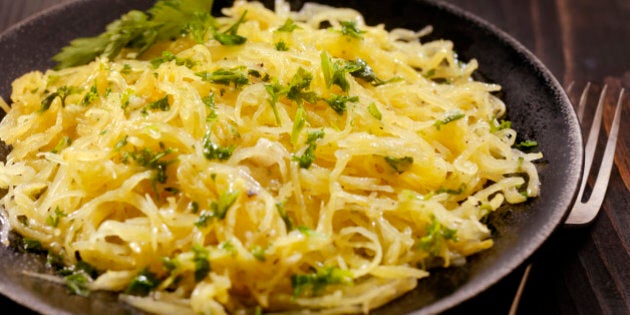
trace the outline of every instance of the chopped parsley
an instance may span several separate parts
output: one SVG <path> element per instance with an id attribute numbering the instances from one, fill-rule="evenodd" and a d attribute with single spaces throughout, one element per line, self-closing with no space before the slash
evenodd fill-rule
<path id="1" fill-rule="evenodd" d="M 275 43 L 275 49 L 279 51 L 288 51 L 289 49 L 289 47 L 286 42 L 282 41 L 279 41 Z"/>
<path id="2" fill-rule="evenodd" d="M 40 112 L 43 112 L 49 109 L 55 99 L 58 98 L 60 99 L 62 107 L 65 107 L 66 103 L 66 98 L 70 95 L 79 92 L 79 89 L 76 87 L 61 86 L 63 87 L 58 88 L 57 91 L 53 92 L 49 94 L 41 101 L 40 108 Z"/>
<path id="3" fill-rule="evenodd" d="M 63 136 L 51 151 L 51 153 L 55 153 L 56 154 L 60 152 L 65 148 L 66 148 L 71 145 L 72 141 L 73 140 L 69 137 L 67 136 Z"/>
<path id="4" fill-rule="evenodd" d="M 291 282 L 293 289 L 293 296 L 297 297 L 305 295 L 316 296 L 322 293 L 327 286 L 339 284 L 352 284 L 353 274 L 348 270 L 341 269 L 337 267 L 327 266 L 306 274 L 295 274 L 291 276 Z"/>
<path id="5" fill-rule="evenodd" d="M 341 21 L 340 23 L 341 27 L 340 31 L 342 35 L 347 36 L 352 38 L 363 39 L 363 34 L 367 32 L 359 29 L 354 21 Z"/>
<path id="6" fill-rule="evenodd" d="M 511 128 L 511 122 L 509 121 L 503 120 L 499 120 L 499 124 L 498 125 L 494 123 L 494 121 L 491 122 L 490 127 L 490 132 L 493 133 L 494 133 L 500 130 L 507 129 Z"/>
<path id="7" fill-rule="evenodd" d="M 128 144 L 128 135 L 125 135 L 122 140 L 118 141 L 114 147 L 114 148 L 117 152 L 119 150 Z"/>
<path id="8" fill-rule="evenodd" d="M 280 216 L 285 224 L 287 230 L 290 231 L 294 229 L 294 225 L 293 222 L 289 216 L 284 208 L 284 204 L 279 202 L 280 203 L 276 203 L 276 208 Z"/>
<path id="9" fill-rule="evenodd" d="M 286 32 L 290 33 L 297 29 L 302 29 L 299 25 L 295 24 L 295 23 L 291 18 L 287 18 L 287 19 L 283 25 L 275 31 L 280 32 Z"/>
<path id="10" fill-rule="evenodd" d="M 179 66 L 184 66 L 188 68 L 192 68 L 195 64 L 193 60 L 186 58 L 185 59 L 177 58 L 172 52 L 168 51 L 163 51 L 160 57 L 151 60 L 150 62 L 153 67 L 154 68 L 158 68 L 161 64 L 166 63 L 171 61 L 175 61 L 175 64 Z"/>
<path id="11" fill-rule="evenodd" d="M 97 84 L 93 85 L 87 93 L 86 93 L 81 102 L 81 105 L 86 106 L 90 104 L 99 97 L 99 95 L 98 90 L 96 85 Z"/>
<path id="12" fill-rule="evenodd" d="M 215 120 L 218 116 L 215 110 L 216 106 L 215 102 L 214 93 L 211 93 L 211 94 L 202 98 L 202 101 L 208 110 L 208 113 L 206 117 L 206 122 L 211 122 Z"/>
<path id="13" fill-rule="evenodd" d="M 306 113 L 303 107 L 304 106 L 299 106 L 296 111 L 293 124 L 291 136 L 291 142 L 294 146 L 297 143 L 299 135 L 302 130 L 305 126 L 306 122 Z"/>
<path id="14" fill-rule="evenodd" d="M 175 270 L 178 266 L 178 261 L 169 257 L 163 257 L 162 260 L 162 264 L 165 270 L 169 272 L 171 272 Z"/>
<path id="15" fill-rule="evenodd" d="M 422 75 L 426 78 L 429 79 L 433 78 L 434 75 L 435 77 L 436 71 L 435 69 L 431 69 L 427 71 L 425 71 L 427 72 Z"/>
<path id="16" fill-rule="evenodd" d="M 524 140 L 514 145 L 515 148 L 522 150 L 529 150 L 537 147 L 538 145 L 537 141 L 533 140 Z"/>
<path id="17" fill-rule="evenodd" d="M 198 202 L 194 201 L 191 201 L 188 206 L 188 209 L 190 209 L 192 213 L 196 214 L 199 210 L 199 206 Z"/>
<path id="18" fill-rule="evenodd" d="M 347 107 L 346 104 L 348 102 L 358 102 L 359 98 L 356 96 L 351 96 L 353 97 L 342 95 L 338 95 L 332 94 L 332 96 L 328 99 L 323 100 L 338 114 L 341 115 L 345 112 Z"/>
<path id="19" fill-rule="evenodd" d="M 333 84 L 339 86 L 344 92 L 348 91 L 350 87 L 349 83 L 345 77 L 346 73 L 356 71 L 360 69 L 356 65 L 350 64 L 340 60 L 334 61 L 330 55 L 326 51 L 322 51 L 320 55 L 321 63 L 322 70 L 327 87 L 330 88 Z"/>
<path id="20" fill-rule="evenodd" d="M 375 119 L 380 120 L 382 119 L 382 115 L 375 103 L 371 103 L 367 108 L 369 114 L 375 118 Z"/>
<path id="21" fill-rule="evenodd" d="M 141 150 L 135 150 L 127 154 L 132 159 L 139 165 L 146 168 L 156 171 L 155 175 L 152 179 L 153 182 L 156 181 L 160 183 L 165 183 L 167 179 L 166 170 L 168 165 L 174 162 L 174 160 L 166 161 L 163 160 L 164 157 L 176 151 L 175 149 L 169 148 L 165 148 L 163 143 L 160 143 L 160 147 L 161 151 L 154 152 L 151 148 L 144 148 Z"/>
<path id="22" fill-rule="evenodd" d="M 308 227 L 304 226 L 298 226 L 297 229 L 299 232 L 305 236 L 309 236 L 308 237 L 315 235 L 316 232 L 312 229 Z"/>
<path id="23" fill-rule="evenodd" d="M 194 254 L 193 261 L 195 265 L 194 277 L 196 282 L 199 282 L 206 278 L 211 270 L 209 259 L 208 261 L 210 251 L 208 249 L 200 245 L 195 245 L 191 248 Z"/>
<path id="24" fill-rule="evenodd" d="M 218 201 L 211 204 L 211 207 L 213 211 L 219 219 L 224 219 L 228 210 L 236 201 L 240 193 L 239 191 L 227 191 L 220 195 Z"/>
<path id="25" fill-rule="evenodd" d="M 80 260 L 73 266 L 63 268 L 60 272 L 64 277 L 64 282 L 68 290 L 73 294 L 84 296 L 89 296 L 90 293 L 89 284 L 98 274 L 96 270 L 89 264 L 81 260 Z"/>
<path id="26" fill-rule="evenodd" d="M 89 281 L 85 274 L 81 273 L 74 273 L 64 277 L 64 283 L 69 291 L 73 294 L 81 296 L 89 296 L 90 292 L 88 285 Z"/>
<path id="27" fill-rule="evenodd" d="M 266 99 L 272 108 L 277 125 L 280 125 L 281 123 L 280 117 L 278 112 L 277 103 L 281 97 L 285 96 L 288 92 L 288 89 L 287 89 L 275 81 L 273 84 L 269 84 L 265 85 L 265 91 L 269 94 L 270 98 Z"/>
<path id="28" fill-rule="evenodd" d="M 353 77 L 359 78 L 369 83 L 374 86 L 377 86 L 401 80 L 401 77 L 395 77 L 388 80 L 383 80 L 377 77 L 372 68 L 365 60 L 359 58 L 352 61 L 348 61 L 347 67 Z"/>
<path id="29" fill-rule="evenodd" d="M 136 276 L 127 287 L 124 292 L 126 294 L 141 296 L 146 296 L 155 288 L 162 282 L 158 279 L 156 274 L 152 272 L 147 268 L 145 268 L 136 275 Z"/>
<path id="30" fill-rule="evenodd" d="M 237 21 L 225 31 L 220 33 L 214 33 L 214 39 L 223 45 L 230 46 L 240 45 L 246 42 L 247 38 L 239 35 L 237 33 L 239 27 L 245 20 L 245 15 L 247 14 L 247 10 L 245 10 Z"/>
<path id="31" fill-rule="evenodd" d="M 398 158 L 387 156 L 385 156 L 384 159 L 390 167 L 400 174 L 410 169 L 414 161 L 413 157 L 409 156 L 401 157 L 403 158 Z"/>
<path id="32" fill-rule="evenodd" d="M 306 92 L 310 87 L 311 82 L 313 78 L 313 74 L 301 67 L 300 67 L 294 75 L 291 80 L 288 89 L 287 94 L 287 98 L 294 101 L 300 105 L 302 104 L 305 99 L 308 102 L 313 103 L 318 99 L 314 92 Z"/>
<path id="33" fill-rule="evenodd" d="M 229 86 L 233 84 L 235 88 L 238 88 L 249 83 L 247 76 L 243 71 L 243 67 L 238 67 L 230 69 L 225 69 L 221 68 L 210 73 L 208 72 L 200 72 L 195 74 L 200 77 L 205 81 L 224 85 Z"/>
<path id="34" fill-rule="evenodd" d="M 224 250 L 228 252 L 234 253 L 236 250 L 233 244 L 228 240 L 219 244 L 219 248 Z"/>
<path id="35" fill-rule="evenodd" d="M 195 225 L 200 228 L 202 227 L 206 227 L 209 222 L 213 219 L 224 219 L 229 209 L 237 200 L 240 193 L 239 191 L 227 191 L 220 195 L 218 200 L 210 204 L 210 210 L 206 210 L 202 211 L 198 219 L 196 220 Z"/>
<path id="36" fill-rule="evenodd" d="M 297 161 L 300 167 L 303 168 L 308 169 L 315 160 L 315 151 L 317 146 L 316 141 L 324 137 L 324 131 L 319 129 L 318 131 L 310 132 L 307 139 L 307 147 L 304 152 L 301 156 L 293 156 L 293 160 Z"/>
<path id="37" fill-rule="evenodd" d="M 142 110 L 142 114 L 147 114 L 147 110 L 149 109 L 154 110 L 169 111 L 170 109 L 170 105 L 168 99 L 168 95 L 167 95 L 162 98 L 152 102 L 146 105 Z"/>
<path id="38" fill-rule="evenodd" d="M 21 250 L 22 248 L 25 252 L 34 253 L 44 252 L 46 251 L 42 245 L 40 241 L 33 239 L 24 237 L 21 241 Z"/>
<path id="39" fill-rule="evenodd" d="M 127 75 L 131 73 L 133 69 L 132 68 L 129 64 L 124 64 L 123 67 L 120 72 L 125 75 Z"/>
<path id="40" fill-rule="evenodd" d="M 463 193 L 467 187 L 466 184 L 462 183 L 459 187 L 458 189 L 455 189 L 441 188 L 436 191 L 436 194 L 445 193 L 452 195 L 458 195 Z"/>
<path id="41" fill-rule="evenodd" d="M 207 160 L 218 160 L 222 161 L 226 160 L 230 158 L 235 148 L 234 146 L 227 147 L 223 147 L 213 143 L 211 139 L 211 134 L 209 130 L 205 135 L 203 139 L 203 153 Z"/>
<path id="42" fill-rule="evenodd" d="M 437 130 L 440 130 L 441 126 L 444 125 L 448 124 L 452 122 L 460 119 L 465 117 L 464 113 L 457 112 L 449 114 L 446 118 L 445 118 L 441 120 L 437 120 L 434 124 Z"/>
<path id="43" fill-rule="evenodd" d="M 265 250 L 264 248 L 258 245 L 257 245 L 252 248 L 251 253 L 255 259 L 256 259 L 262 262 L 266 261 Z"/>
<path id="44" fill-rule="evenodd" d="M 421 237 L 418 241 L 418 248 L 426 251 L 430 254 L 434 256 L 439 256 L 443 243 L 447 240 L 457 241 L 457 230 L 448 228 L 442 224 L 434 217 L 433 217 L 431 222 L 427 228 L 425 236 Z"/>
<path id="45" fill-rule="evenodd" d="M 28 217 L 24 215 L 18 215 L 17 218 L 20 223 L 25 226 L 29 226 L 29 224 Z"/>
<path id="46" fill-rule="evenodd" d="M 61 218 L 67 216 L 67 214 L 60 209 L 58 205 L 47 218 L 46 221 L 47 224 L 53 227 L 57 227 L 59 223 Z"/>
<path id="47" fill-rule="evenodd" d="M 375 86 L 377 86 L 401 80 L 399 77 L 395 77 L 388 80 L 383 80 L 377 77 L 372 68 L 367 63 L 365 60 L 359 58 L 355 60 L 348 61 L 342 60 L 334 60 L 325 50 L 320 55 L 322 71 L 328 88 L 330 88 L 333 84 L 339 86 L 344 92 L 348 91 L 350 86 L 348 81 L 346 78 L 346 73 L 350 73 L 354 77 L 359 78 Z"/>

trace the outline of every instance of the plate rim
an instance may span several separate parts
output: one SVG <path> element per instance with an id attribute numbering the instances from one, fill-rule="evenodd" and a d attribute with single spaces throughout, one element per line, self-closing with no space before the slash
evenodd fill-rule
<path id="1" fill-rule="evenodd" d="M 479 28 L 489 32 L 516 53 L 524 57 L 531 66 L 533 70 L 537 71 L 537 75 L 545 80 L 547 86 L 551 88 L 560 103 L 568 106 L 568 118 L 571 122 L 571 135 L 579 142 L 574 157 L 581 171 L 584 161 L 583 140 L 576 114 L 566 93 L 551 71 L 527 48 L 507 32 L 473 13 L 446 1 L 440 0 L 411 0 L 414 2 L 425 3 L 432 7 L 442 10 L 475 25 Z M 562 224 L 568 215 L 570 207 L 574 204 L 582 175 L 583 171 L 575 172 L 568 182 L 575 183 L 570 201 L 563 212 L 556 211 L 547 223 L 548 226 L 537 229 L 544 232 L 537 237 L 537 241 L 528 243 L 524 250 L 519 251 L 518 257 L 513 257 L 508 265 L 493 273 L 491 278 L 484 281 L 468 282 L 456 289 L 453 293 L 410 313 L 415 315 L 432 314 L 445 311 L 471 299 L 491 287 L 511 273 L 521 265 L 543 245 Z M 36 23 L 44 17 L 54 15 L 66 10 L 72 10 L 72 7 L 103 0 L 75 0 L 57 4 L 31 15 L 12 25 L 0 33 L 0 43 L 23 28 Z M 68 312 L 51 305 L 31 294 L 22 294 L 24 290 L 15 291 L 12 287 L 0 281 L 0 294 L 5 296 L 29 309 L 46 314 L 69 314 Z"/>

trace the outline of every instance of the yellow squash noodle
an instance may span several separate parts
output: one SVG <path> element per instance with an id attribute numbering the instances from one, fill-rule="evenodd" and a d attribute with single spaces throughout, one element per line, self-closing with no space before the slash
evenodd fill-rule
<path id="1" fill-rule="evenodd" d="M 459 61 L 449 40 L 420 41 L 426 31 L 386 30 L 384 25 L 368 26 L 356 10 L 308 4 L 299 12 L 291 12 L 287 4 L 278 0 L 274 12 L 255 2 L 238 1 L 216 21 L 226 29 L 245 14 L 237 33 L 248 40 L 240 46 L 223 46 L 209 34 L 200 44 L 186 37 L 157 45 L 137 60 L 130 49 L 113 60 L 102 58 L 83 66 L 29 73 L 13 82 L 12 103 L 0 125 L 0 138 L 12 149 L 0 167 L 0 187 L 8 191 L 1 201 L 11 228 L 27 239 L 36 240 L 70 266 L 84 261 L 98 270 L 98 276 L 87 284 L 90 290 L 123 291 L 122 300 L 150 312 L 168 314 L 212 314 L 309 310 L 332 314 L 368 312 L 413 289 L 430 267 L 464 264 L 467 256 L 491 247 L 490 231 L 481 219 L 505 203 L 519 203 L 538 194 L 538 176 L 533 161 L 541 156 L 513 148 L 516 132 L 498 118 L 505 114 L 505 104 L 493 94 L 501 89 L 498 85 L 475 81 L 471 76 L 477 67 L 476 61 Z M 141 273 L 156 282 L 148 296 L 135 294 L 129 288 Z"/>

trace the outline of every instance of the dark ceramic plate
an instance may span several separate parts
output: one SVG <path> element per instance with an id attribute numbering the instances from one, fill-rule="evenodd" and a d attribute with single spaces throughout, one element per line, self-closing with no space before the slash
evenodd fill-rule
<path id="1" fill-rule="evenodd" d="M 489 219 L 494 229 L 495 247 L 472 257 L 465 266 L 434 271 L 432 276 L 420 282 L 417 288 L 374 312 L 374 314 L 432 314 L 446 310 L 480 293 L 513 271 L 543 243 L 563 220 L 574 199 L 582 164 L 582 142 L 577 119 L 561 87 L 544 66 L 519 43 L 495 27 L 468 13 L 444 3 L 434 1 L 324 0 L 323 3 L 358 8 L 365 16 L 368 24 L 385 23 L 388 28 L 401 27 L 418 30 L 427 25 L 434 25 L 433 38 L 446 38 L 454 41 L 456 50 L 462 60 L 476 58 L 480 63 L 479 79 L 500 84 L 503 88 L 502 97 L 508 107 L 508 118 L 523 139 L 536 139 L 545 157 L 538 165 L 542 184 L 541 196 L 521 205 L 503 207 Z M 17 25 L 0 36 L 0 94 L 5 100 L 9 99 L 11 81 L 27 71 L 52 67 L 50 58 L 72 38 L 99 34 L 106 24 L 132 8 L 147 8 L 152 0 L 84 0 L 57 7 Z M 12 247 L 0 247 L 0 292 L 21 304 L 44 314 L 134 314 L 139 312 L 118 301 L 116 295 L 99 291 L 88 298 L 69 295 L 62 286 L 23 275 L 23 270 L 46 272 L 42 255 L 22 253 Z M 215 7 L 224 7 L 227 1 L 215 1 Z M 294 10 L 302 6 L 302 1 L 293 1 Z"/>

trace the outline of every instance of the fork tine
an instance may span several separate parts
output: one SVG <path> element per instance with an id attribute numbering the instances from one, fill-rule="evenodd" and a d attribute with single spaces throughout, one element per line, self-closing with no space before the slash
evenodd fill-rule
<path id="1" fill-rule="evenodd" d="M 582 124 L 583 122 L 585 106 L 585 105 L 588 99 L 588 94 L 591 86 L 591 82 L 587 82 L 587 83 L 580 97 L 577 110 L 578 119 Z M 607 88 L 604 86 L 603 91 Z"/>
<path id="2" fill-rule="evenodd" d="M 624 89 L 621 89 L 619 94 L 612 125 L 609 134 L 599 171 L 590 197 L 588 203 L 595 205 L 601 205 L 604 198 L 612 169 L 618 136 L 621 120 L 622 98 L 623 100 Z M 594 211 L 596 215 L 598 211 Z"/>
<path id="3" fill-rule="evenodd" d="M 598 213 L 604 198 L 612 169 L 616 147 L 621 121 L 621 112 L 623 105 L 624 88 L 621 88 L 617 101 L 613 120 L 606 145 L 605 150 L 593 190 L 589 200 L 585 203 L 582 202 L 583 191 L 587 182 L 591 167 L 601 124 L 603 107 L 607 87 L 605 84 L 600 95 L 596 111 L 589 134 L 589 137 L 585 151 L 585 168 L 579 193 L 574 205 L 565 223 L 567 225 L 582 225 L 590 223 Z M 525 270 L 509 311 L 508 315 L 516 315 L 519 303 L 532 266 L 531 262 Z M 578 112 L 578 117 L 582 123 L 584 109 L 590 86 L 590 81 L 586 86 L 580 98 Z M 572 91 L 573 85 L 572 81 L 567 89 L 568 93 Z"/>
<path id="4" fill-rule="evenodd" d="M 604 86 L 598 104 L 586 147 L 585 152 L 585 166 L 580 189 L 576 202 L 565 223 L 571 225 L 581 225 L 589 223 L 595 218 L 602 203 L 606 192 L 606 187 L 608 183 L 614 160 L 614 154 L 620 126 L 620 120 L 624 89 L 620 91 L 617 102 L 613 121 L 596 181 L 589 199 L 586 203 L 582 202 L 583 193 L 586 185 L 592 164 L 602 119 L 603 105 L 607 86 Z"/>
<path id="5" fill-rule="evenodd" d="M 580 192 L 582 193 L 587 183 L 596 149 L 599 137 L 599 133 L 601 126 L 602 117 L 603 111 L 603 106 L 605 102 L 605 98 L 607 89 L 607 85 L 604 85 L 601 92 L 595 114 L 592 121 L 587 142 L 585 148 L 585 160 L 583 177 L 581 183 Z M 582 100 L 580 100 L 580 107 L 584 107 L 582 104 Z M 586 88 L 585 91 L 582 95 L 584 96 L 586 93 Z"/>
<path id="6" fill-rule="evenodd" d="M 575 84 L 575 81 L 571 81 L 568 85 L 566 89 L 566 93 L 567 95 L 571 95 L 573 89 Z"/>

